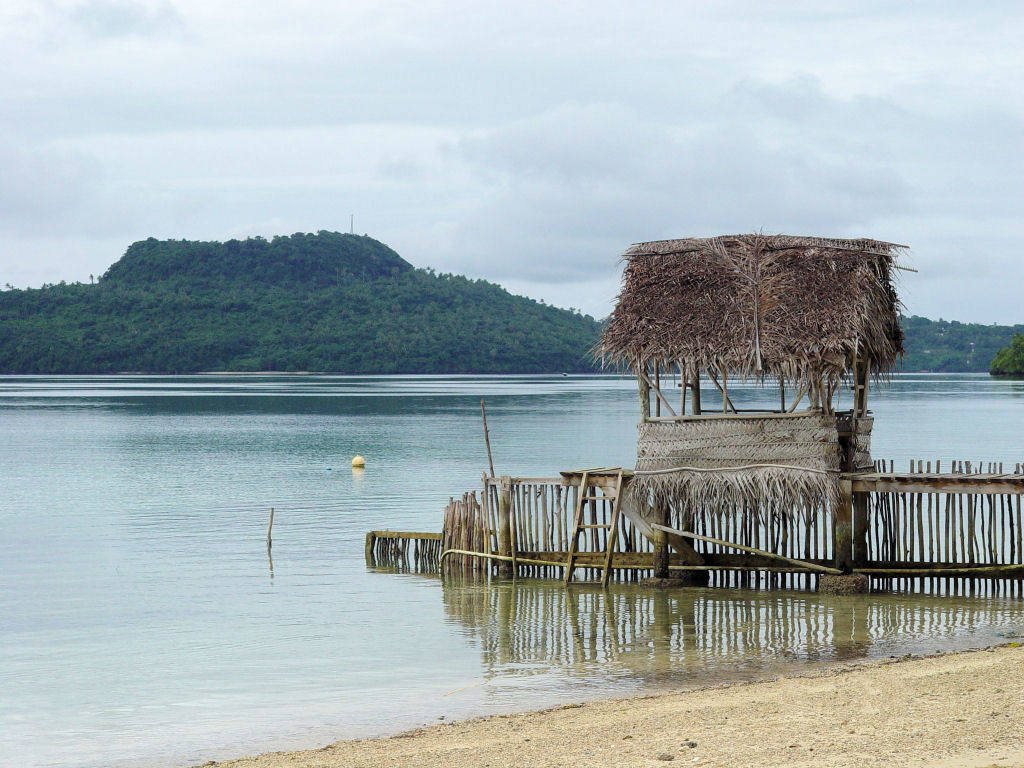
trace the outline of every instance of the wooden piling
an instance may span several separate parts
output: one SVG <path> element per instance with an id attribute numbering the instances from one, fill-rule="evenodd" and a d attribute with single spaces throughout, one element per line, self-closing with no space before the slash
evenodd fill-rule
<path id="1" fill-rule="evenodd" d="M 670 559 L 668 542 L 665 532 L 656 529 L 656 535 L 653 541 L 653 578 L 667 578 L 669 574 L 669 565 Z M 652 512 L 652 522 L 665 526 L 669 525 L 669 506 L 661 500 L 655 500 Z"/>
<path id="2" fill-rule="evenodd" d="M 834 567 L 843 573 L 852 573 L 854 565 L 854 503 L 851 482 L 843 479 L 840 483 L 840 492 L 833 518 Z"/>
<path id="3" fill-rule="evenodd" d="M 510 558 L 514 557 L 513 544 L 513 528 L 511 510 L 512 481 L 510 476 L 502 476 L 499 480 L 499 489 L 497 509 L 497 523 L 498 555 Z M 499 578 L 513 578 L 515 574 L 515 564 L 510 560 L 500 560 L 497 568 Z"/>

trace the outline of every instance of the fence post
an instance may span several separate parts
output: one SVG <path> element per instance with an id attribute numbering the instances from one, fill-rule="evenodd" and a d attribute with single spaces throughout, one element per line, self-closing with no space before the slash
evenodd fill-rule
<path id="1" fill-rule="evenodd" d="M 499 479 L 499 489 L 497 513 L 497 522 L 498 554 L 507 557 L 513 557 L 512 545 L 511 514 L 511 477 L 502 475 Z M 498 560 L 498 575 L 502 578 L 514 578 L 514 566 L 511 561 Z"/>
<path id="2" fill-rule="evenodd" d="M 367 565 L 371 566 L 376 565 L 374 555 L 375 539 L 376 539 L 374 531 L 369 531 L 366 535 L 364 550 L 365 550 L 365 558 Z"/>

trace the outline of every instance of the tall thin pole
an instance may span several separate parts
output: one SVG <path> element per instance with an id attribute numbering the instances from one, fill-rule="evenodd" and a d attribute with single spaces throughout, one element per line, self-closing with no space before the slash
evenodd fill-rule
<path id="1" fill-rule="evenodd" d="M 660 362 L 656 360 L 654 363 L 654 387 L 660 394 Z M 661 401 L 660 397 L 655 399 L 655 417 L 661 417 Z"/>
<path id="2" fill-rule="evenodd" d="M 272 556 L 272 530 L 274 518 L 274 510 L 273 506 L 270 510 L 269 520 L 267 532 L 267 553 L 270 576 L 273 580 L 274 574 Z"/>
<path id="3" fill-rule="evenodd" d="M 350 214 L 350 234 L 354 234 L 354 214 Z"/>
<path id="4" fill-rule="evenodd" d="M 677 366 L 679 371 L 680 391 L 680 415 L 686 415 L 686 410 L 687 390 L 689 386 L 688 372 L 682 363 L 677 361 Z"/>
<path id="5" fill-rule="evenodd" d="M 487 454 L 491 478 L 495 476 L 493 461 L 486 416 L 485 404 L 484 399 L 481 399 L 480 404 L 482 416 L 484 434 Z"/>

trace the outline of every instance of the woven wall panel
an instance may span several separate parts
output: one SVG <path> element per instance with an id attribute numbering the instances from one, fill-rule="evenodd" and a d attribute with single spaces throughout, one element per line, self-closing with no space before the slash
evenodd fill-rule
<path id="1" fill-rule="evenodd" d="M 637 472 L 684 467 L 717 471 L 710 472 L 684 471 L 653 475 L 637 475 L 631 484 L 635 495 L 660 497 L 672 504 L 702 508 L 709 504 L 740 503 L 781 512 L 835 502 L 838 497 L 838 471 L 841 466 L 841 453 L 835 416 L 817 413 L 795 415 L 707 418 L 670 422 L 646 422 L 639 425 Z M 857 456 L 860 461 L 865 454 L 870 465 L 870 419 L 861 419 L 858 424 Z M 748 467 L 755 464 L 776 466 Z"/>

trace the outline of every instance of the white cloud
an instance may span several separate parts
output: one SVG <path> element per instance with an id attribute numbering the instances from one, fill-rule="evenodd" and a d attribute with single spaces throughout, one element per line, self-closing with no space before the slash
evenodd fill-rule
<path id="1" fill-rule="evenodd" d="M 63 221 L 71 211 L 79 210 L 94 190 L 101 171 L 94 158 L 87 153 L 56 147 L 47 142 L 36 144 L 20 140 L 13 136 L 0 134 L 0 224 L 4 231 L 26 234 L 43 231 Z"/>
<path id="2" fill-rule="evenodd" d="M 1024 278 L 1015 238 L 1024 198 L 1024 107 L 1017 93 L 1024 68 L 1018 49 L 1024 26 L 1018 4 L 856 4 L 655 3 L 618 4 L 522 2 L 487 6 L 462 1 L 237 3 L 196 0 L 7 0 L 0 16 L 0 283 L 85 278 L 112 263 L 132 240 L 147 236 L 212 238 L 345 227 L 354 212 L 357 231 L 378 236 L 416 264 L 496 279 L 534 296 L 604 315 L 617 286 L 617 254 L 633 240 L 753 229 L 878 237 L 910 243 L 919 273 L 903 280 L 909 308 L 922 314 L 1009 322 L 1023 319 L 1015 286 Z"/>
<path id="3" fill-rule="evenodd" d="M 87 0 L 67 8 L 67 18 L 88 34 L 100 38 L 112 38 L 128 36 L 146 37 L 180 33 L 184 27 L 183 18 L 172 4 L 166 0 L 155 3 L 147 3 L 136 0 Z"/>
<path id="4" fill-rule="evenodd" d="M 496 276 L 562 280 L 609 262 L 608 244 L 618 247 L 640 239 L 751 230 L 847 233 L 877 216 L 908 209 L 908 186 L 896 170 L 861 153 L 835 152 L 829 142 L 791 138 L 762 118 L 754 124 L 742 121 L 740 107 L 689 117 L 677 124 L 645 120 L 631 110 L 604 105 L 566 106 L 531 119 L 463 138 L 450 152 L 474 169 L 479 187 L 489 189 L 464 219 L 450 247 L 464 259 L 456 264 L 467 269 L 477 253 L 496 253 L 499 258 L 493 268 Z"/>

